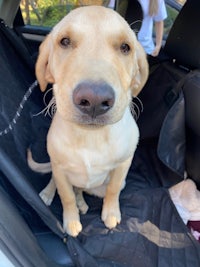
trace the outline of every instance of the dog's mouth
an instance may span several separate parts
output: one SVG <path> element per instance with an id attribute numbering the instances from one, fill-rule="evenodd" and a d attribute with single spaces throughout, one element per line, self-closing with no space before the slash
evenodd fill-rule
<path id="1" fill-rule="evenodd" d="M 78 116 L 74 119 L 75 123 L 76 123 L 84 127 L 89 127 L 93 128 L 102 127 L 106 125 L 112 124 L 114 123 L 109 117 L 111 116 L 106 115 L 102 115 L 94 118 L 89 116 L 85 114 L 81 114 L 83 115 Z"/>

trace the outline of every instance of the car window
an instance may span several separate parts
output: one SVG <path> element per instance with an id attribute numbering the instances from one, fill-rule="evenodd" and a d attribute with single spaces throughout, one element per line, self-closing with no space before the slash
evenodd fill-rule
<path id="1" fill-rule="evenodd" d="M 166 3 L 167 13 L 167 17 L 165 21 L 164 22 L 164 36 L 166 37 L 168 34 L 177 16 L 180 11 L 186 0 L 166 0 L 165 3 Z"/>
<path id="2" fill-rule="evenodd" d="M 75 8 L 80 6 L 91 5 L 101 5 L 109 7 L 114 9 L 116 6 L 118 11 L 120 5 L 126 9 L 128 4 L 128 0 L 21 0 L 20 8 L 21 8 L 23 19 L 25 24 L 28 25 L 38 26 L 51 27 L 55 25 L 59 21 L 70 11 Z M 164 23 L 164 40 L 169 32 L 173 24 L 175 19 L 186 0 L 165 0 L 167 11 L 168 16 Z M 118 12 L 121 14 L 122 12 Z"/>
<path id="3" fill-rule="evenodd" d="M 75 8 L 80 6 L 91 5 L 100 5 L 107 6 L 111 8 L 115 8 L 115 0 L 22 0 L 20 6 L 22 13 L 23 18 L 26 25 L 43 26 L 52 27 L 70 11 Z"/>
<path id="4" fill-rule="evenodd" d="M 164 22 L 164 36 L 167 36 L 177 16 L 179 12 L 179 11 L 167 4 L 166 5 L 167 11 L 167 15 L 168 15 Z"/>

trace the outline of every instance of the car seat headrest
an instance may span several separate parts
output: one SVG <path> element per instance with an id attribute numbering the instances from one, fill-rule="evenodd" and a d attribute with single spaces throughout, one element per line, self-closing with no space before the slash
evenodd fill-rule
<path id="1" fill-rule="evenodd" d="M 188 0 L 187 1 L 181 10 L 176 19 L 173 26 L 170 31 L 164 49 L 167 54 L 171 57 L 177 61 L 177 63 L 191 69 L 200 68 L 200 36 L 199 32 L 200 24 L 200 12 L 199 14 L 200 6 L 200 0 Z"/>

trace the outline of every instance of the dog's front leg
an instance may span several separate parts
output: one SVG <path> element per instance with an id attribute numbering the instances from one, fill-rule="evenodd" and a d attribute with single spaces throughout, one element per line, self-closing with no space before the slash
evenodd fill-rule
<path id="1" fill-rule="evenodd" d="M 125 182 L 126 177 L 132 160 L 132 158 L 130 158 L 124 162 L 115 169 L 110 173 L 110 180 L 107 186 L 106 193 L 105 198 L 104 196 L 103 208 L 101 217 L 107 227 L 111 229 L 115 227 L 121 220 L 121 214 L 119 204 L 119 196 Z"/>
<path id="2" fill-rule="evenodd" d="M 87 205 L 83 196 L 83 190 L 78 188 L 74 187 L 74 190 L 76 198 L 76 203 L 79 210 L 82 214 L 86 214 L 88 210 L 88 205 Z"/>
<path id="3" fill-rule="evenodd" d="M 52 202 L 56 192 L 56 187 L 55 182 L 53 177 L 52 177 L 49 182 L 47 186 L 41 191 L 39 195 L 43 201 L 47 206 L 50 206 Z"/>
<path id="4" fill-rule="evenodd" d="M 82 229 L 82 226 L 80 222 L 79 211 L 76 204 L 76 199 L 73 187 L 68 180 L 66 175 L 59 167 L 55 166 L 52 163 L 52 169 L 58 193 L 60 197 L 62 203 L 63 209 L 63 227 L 66 232 L 70 235 L 75 237 L 76 236 L 77 236 Z"/>

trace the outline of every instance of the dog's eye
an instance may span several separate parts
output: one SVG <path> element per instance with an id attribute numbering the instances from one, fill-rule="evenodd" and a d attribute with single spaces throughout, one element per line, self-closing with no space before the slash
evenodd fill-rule
<path id="1" fill-rule="evenodd" d="M 61 46 L 65 47 L 69 47 L 71 45 L 71 41 L 70 38 L 66 37 L 67 38 L 62 38 L 60 42 Z"/>
<path id="2" fill-rule="evenodd" d="M 131 49 L 129 45 L 126 43 L 122 43 L 120 47 L 121 52 L 124 54 L 128 54 Z"/>

